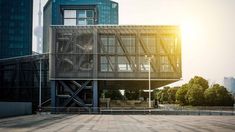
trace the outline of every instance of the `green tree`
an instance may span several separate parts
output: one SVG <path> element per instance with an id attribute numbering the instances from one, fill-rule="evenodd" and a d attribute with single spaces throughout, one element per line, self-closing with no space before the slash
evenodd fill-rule
<path id="1" fill-rule="evenodd" d="M 210 88 L 206 89 L 204 93 L 205 101 L 206 105 L 213 106 L 217 105 L 216 104 L 215 101 L 216 103 L 215 98 L 216 100 L 216 92 L 214 88 Z"/>
<path id="2" fill-rule="evenodd" d="M 171 103 L 175 103 L 176 97 L 176 93 L 178 89 L 178 87 L 173 87 L 175 88 L 170 88 L 167 90 L 168 98 L 168 102 Z"/>
<path id="3" fill-rule="evenodd" d="M 206 100 L 206 104 L 212 106 L 232 106 L 233 104 L 233 100 L 232 96 L 227 90 L 224 86 L 220 86 L 219 84 L 214 84 L 213 86 L 205 91 L 204 94 Z"/>
<path id="4" fill-rule="evenodd" d="M 162 103 L 161 98 L 163 91 L 161 90 L 156 93 L 157 100 L 161 103 Z"/>
<path id="5" fill-rule="evenodd" d="M 107 98 L 111 98 L 113 100 L 119 100 L 123 99 L 123 97 L 120 91 L 118 90 L 111 90 L 106 92 L 105 93 L 105 97 Z"/>
<path id="6" fill-rule="evenodd" d="M 159 93 L 158 91 L 157 98 L 160 103 L 168 103 L 168 93 L 167 92 L 170 87 L 164 87 Z"/>
<path id="7" fill-rule="evenodd" d="M 158 93 L 162 90 L 156 89 L 154 91 L 154 99 L 157 99 L 158 101 L 158 95 L 157 97 Z"/>
<path id="8" fill-rule="evenodd" d="M 208 81 L 202 77 L 198 76 L 196 76 L 190 80 L 189 83 L 191 85 L 196 84 L 200 85 L 203 89 L 204 90 L 206 90 L 209 86 Z"/>
<path id="9" fill-rule="evenodd" d="M 189 104 L 195 106 L 203 105 L 204 103 L 204 90 L 202 86 L 198 84 L 192 84 L 190 88 L 188 90 L 186 96 L 186 98 Z"/>
<path id="10" fill-rule="evenodd" d="M 125 97 L 129 100 L 138 100 L 139 96 L 139 90 L 125 90 Z"/>
<path id="11" fill-rule="evenodd" d="M 176 102 L 180 104 L 181 105 L 186 105 L 187 103 L 187 101 L 185 97 L 188 91 L 189 87 L 189 85 L 187 84 L 182 85 L 177 91 L 176 94 Z"/>

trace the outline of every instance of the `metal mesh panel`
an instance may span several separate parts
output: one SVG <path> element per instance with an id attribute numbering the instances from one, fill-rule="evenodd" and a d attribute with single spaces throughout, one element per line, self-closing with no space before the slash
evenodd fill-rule
<path id="1" fill-rule="evenodd" d="M 151 79 L 181 79 L 181 41 L 179 28 L 176 26 L 52 26 L 50 57 L 50 79 L 55 80 L 61 80 L 65 79 L 70 80 L 85 80 L 90 79 L 101 80 L 128 79 L 130 80 L 135 79 L 148 79 L 148 72 L 149 68 L 146 56 L 152 56 L 151 63 Z"/>

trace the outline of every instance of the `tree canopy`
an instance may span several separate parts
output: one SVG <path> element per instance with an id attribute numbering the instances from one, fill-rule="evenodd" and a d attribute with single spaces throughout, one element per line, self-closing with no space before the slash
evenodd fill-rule
<path id="1" fill-rule="evenodd" d="M 163 90 L 157 91 L 157 98 L 159 102 L 164 103 L 177 103 L 181 105 L 185 105 L 200 106 L 204 105 L 213 106 L 232 106 L 234 101 L 232 96 L 227 90 L 225 87 L 218 84 L 215 84 L 209 87 L 209 84 L 207 80 L 202 77 L 198 76 L 193 77 L 188 83 L 185 84 L 180 87 L 173 87 L 175 88 L 165 87 Z"/>
<path id="2" fill-rule="evenodd" d="M 182 105 L 186 105 L 187 103 L 187 99 L 186 101 L 185 95 L 187 94 L 189 86 L 188 84 L 185 84 L 183 85 L 177 90 L 176 95 L 176 102 Z"/>
<path id="3" fill-rule="evenodd" d="M 211 88 L 207 89 L 204 94 L 206 102 L 207 105 L 214 106 L 226 106 L 231 105 L 233 104 L 233 100 L 232 96 L 227 90 L 224 86 L 220 86 L 219 84 L 214 84 Z"/>

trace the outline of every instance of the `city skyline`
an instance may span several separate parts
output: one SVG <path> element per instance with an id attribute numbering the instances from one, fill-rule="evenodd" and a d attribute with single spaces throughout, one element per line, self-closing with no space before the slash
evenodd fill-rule
<path id="1" fill-rule="evenodd" d="M 232 36 L 235 32 L 235 19 L 232 18 L 233 16 L 235 1 L 229 0 L 222 1 L 218 0 L 209 0 L 205 1 L 199 0 L 191 0 L 187 1 L 183 0 L 167 0 L 163 1 L 159 0 L 137 1 L 133 0 L 113 0 L 119 3 L 119 21 L 120 25 L 132 25 L 130 24 L 139 25 L 180 25 L 182 28 L 182 65 L 183 75 L 182 79 L 183 80 L 171 85 L 173 86 L 182 84 L 186 82 L 196 75 L 202 76 L 209 80 L 210 83 L 218 83 L 223 84 L 223 78 L 226 76 L 235 76 L 235 61 L 233 57 L 235 53 L 233 53 L 235 38 Z M 37 19 L 35 17 L 35 13 L 37 15 L 38 1 L 34 1 L 34 27 L 37 23 Z M 46 2 L 46 0 L 42 0 L 43 6 Z M 35 38 L 34 41 L 33 50 L 35 50 Z M 132 6 L 128 5 L 132 4 Z"/>

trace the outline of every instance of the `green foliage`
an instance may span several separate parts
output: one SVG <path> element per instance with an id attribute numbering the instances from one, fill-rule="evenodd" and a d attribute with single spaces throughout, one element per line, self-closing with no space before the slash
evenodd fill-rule
<path id="1" fill-rule="evenodd" d="M 206 104 L 212 106 L 232 106 L 233 104 L 233 99 L 231 94 L 227 91 L 225 87 L 218 85 L 220 84 L 216 84 L 214 85 L 210 88 L 205 91 L 204 95 L 206 100 Z"/>
<path id="2" fill-rule="evenodd" d="M 201 86 L 203 89 L 204 90 L 206 90 L 209 86 L 208 81 L 203 78 L 199 76 L 196 76 L 189 81 L 189 85 L 197 84 Z"/>
<path id="3" fill-rule="evenodd" d="M 204 102 L 204 90 L 202 86 L 198 84 L 192 84 L 192 85 L 188 90 L 186 96 L 186 98 L 189 104 L 195 106 L 202 105 L 204 104 L 203 100 Z"/>
<path id="4" fill-rule="evenodd" d="M 184 85 L 180 88 L 179 89 L 176 94 L 176 98 L 177 102 L 178 103 L 182 105 L 203 105 L 204 103 L 204 91 L 209 88 L 208 82 L 207 80 L 199 76 L 196 76 L 190 80 L 189 83 Z"/>
<path id="5" fill-rule="evenodd" d="M 160 91 L 161 93 L 161 90 L 157 89 L 155 89 L 154 92 L 154 99 L 157 99 L 158 101 L 158 96 L 157 96 Z"/>
<path id="6" fill-rule="evenodd" d="M 199 106 L 203 105 L 214 106 L 232 106 L 234 101 L 231 94 L 226 90 L 226 88 L 217 84 L 214 85 L 209 88 L 209 85 L 207 80 L 201 77 L 197 76 L 193 77 L 188 83 L 185 84 L 180 87 L 173 87 L 175 88 L 165 87 L 164 89 L 155 91 L 155 95 L 157 99 L 160 103 L 178 103 L 181 105 L 186 105 Z"/>
<path id="7" fill-rule="evenodd" d="M 178 87 L 173 87 L 175 88 L 170 88 L 167 90 L 168 98 L 168 103 L 175 103 L 176 97 L 176 93 L 178 89 Z"/>
<path id="8" fill-rule="evenodd" d="M 162 91 L 161 89 L 160 93 L 159 91 L 157 95 L 157 100 L 162 103 L 168 103 L 168 93 L 167 92 L 170 87 L 164 87 Z"/>
<path id="9" fill-rule="evenodd" d="M 216 105 L 215 101 L 216 95 L 215 89 L 213 88 L 207 88 L 209 89 L 205 90 L 204 95 L 205 99 L 205 103 L 210 106 L 212 106 Z"/>
<path id="10" fill-rule="evenodd" d="M 111 90 L 107 92 L 105 92 L 105 97 L 107 98 L 111 98 L 113 100 L 122 100 L 123 98 L 123 97 L 120 91 L 118 90 Z"/>
<path id="11" fill-rule="evenodd" d="M 186 105 L 187 103 L 187 101 L 185 97 L 188 91 L 189 87 L 189 85 L 187 84 L 182 85 L 177 91 L 176 94 L 176 102 L 180 104 L 181 105 Z"/>
<path id="12" fill-rule="evenodd" d="M 129 100 L 138 100 L 139 96 L 139 90 L 125 90 L 125 97 Z"/>

